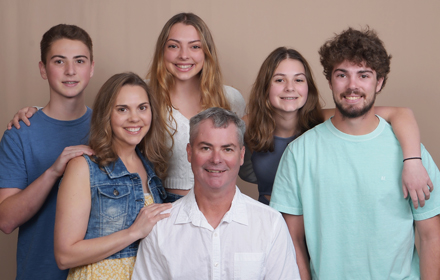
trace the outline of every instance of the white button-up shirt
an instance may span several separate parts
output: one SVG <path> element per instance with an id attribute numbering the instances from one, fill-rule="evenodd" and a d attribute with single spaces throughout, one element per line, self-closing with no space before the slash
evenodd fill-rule
<path id="1" fill-rule="evenodd" d="M 136 261 L 133 275 L 133 279 L 266 279 L 300 279 L 294 247 L 285 222 L 280 213 L 269 207 L 241 193 L 237 186 L 230 210 L 225 215 L 216 230 L 210 225 L 198 207 L 192 190 L 183 198 L 174 203 L 171 212 L 171 216 L 158 222 L 149 235 L 141 242 Z"/>

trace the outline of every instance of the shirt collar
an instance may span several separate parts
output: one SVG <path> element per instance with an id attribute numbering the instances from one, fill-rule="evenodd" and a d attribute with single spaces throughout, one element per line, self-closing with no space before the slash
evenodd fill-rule
<path id="1" fill-rule="evenodd" d="M 202 227 L 212 228 L 207 221 L 203 214 L 198 207 L 193 189 L 192 188 L 187 195 L 181 199 L 182 206 L 181 206 L 175 222 L 177 224 L 191 223 L 195 226 Z M 222 219 L 221 223 L 226 222 L 228 223 L 235 222 L 245 225 L 248 225 L 248 217 L 246 208 L 246 204 L 243 196 L 240 191 L 236 185 L 236 191 L 232 202 L 231 207 L 226 213 Z"/>

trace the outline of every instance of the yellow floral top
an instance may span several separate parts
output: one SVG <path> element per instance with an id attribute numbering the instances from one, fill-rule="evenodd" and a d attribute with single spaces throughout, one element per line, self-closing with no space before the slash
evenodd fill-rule
<path id="1" fill-rule="evenodd" d="M 96 263 L 91 264 L 77 267 L 70 269 L 68 275 L 67 280 L 88 280 L 127 279 L 131 279 L 136 258 L 135 256 L 133 257 L 124 258 L 116 259 L 105 259 Z M 146 206 L 154 203 L 153 198 L 149 192 L 145 196 L 145 201 L 144 206 Z"/>

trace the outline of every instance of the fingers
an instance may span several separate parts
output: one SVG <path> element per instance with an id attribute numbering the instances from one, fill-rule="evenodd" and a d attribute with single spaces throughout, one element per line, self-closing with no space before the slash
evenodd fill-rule
<path id="1" fill-rule="evenodd" d="M 406 187 L 404 186 L 406 185 L 402 185 L 403 195 L 404 193 L 404 198 L 406 199 L 408 195 L 408 191 Z"/>
<path id="2" fill-rule="evenodd" d="M 418 199 L 419 201 L 417 193 L 415 190 L 411 190 L 409 193 L 415 209 L 419 208 L 418 207 Z M 424 204 L 424 199 L 423 202 Z"/>
<path id="3" fill-rule="evenodd" d="M 30 119 L 38 110 L 37 108 L 31 107 L 25 107 L 21 109 L 14 115 L 14 116 L 12 120 L 8 123 L 7 128 L 9 130 L 13 127 L 11 126 L 17 127 L 15 128 L 20 129 L 20 123 L 19 125 L 20 120 L 24 122 L 27 126 L 31 126 L 30 125 L 29 117 Z"/>
<path id="4" fill-rule="evenodd" d="M 431 180 L 430 179 L 429 177 L 428 181 L 429 191 L 432 192 L 434 188 L 434 186 Z"/>

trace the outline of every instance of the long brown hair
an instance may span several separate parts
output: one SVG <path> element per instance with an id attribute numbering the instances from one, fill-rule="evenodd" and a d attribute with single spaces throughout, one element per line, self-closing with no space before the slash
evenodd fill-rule
<path id="1" fill-rule="evenodd" d="M 302 63 L 304 67 L 308 88 L 308 97 L 306 102 L 302 108 L 298 109 L 298 117 L 297 130 L 301 134 L 318 124 L 323 122 L 322 110 L 319 99 L 319 93 L 314 81 L 312 72 L 308 63 L 300 53 L 293 49 L 289 49 L 285 47 L 279 47 L 270 54 L 263 63 L 259 71 L 258 75 L 251 91 L 248 106 L 248 126 L 245 135 L 245 141 L 249 148 L 253 151 L 265 152 L 274 150 L 274 143 L 273 138 L 276 125 L 274 117 L 274 109 L 269 99 L 269 95 L 272 77 L 280 62 L 286 59 L 293 59 Z"/>
<path id="2" fill-rule="evenodd" d="M 221 107 L 229 110 L 230 106 L 224 95 L 222 74 L 221 73 L 215 46 L 210 30 L 204 21 L 196 15 L 191 13 L 181 13 L 172 17 L 164 26 L 157 40 L 155 52 L 152 64 L 147 77 L 150 86 L 159 103 L 161 115 L 165 118 L 169 115 L 171 121 L 175 121 L 172 115 L 172 105 L 170 95 L 170 91 L 174 85 L 174 77 L 166 68 L 164 61 L 164 49 L 171 29 L 174 24 L 181 23 L 193 26 L 197 31 L 200 37 L 202 46 L 205 56 L 204 64 L 200 74 L 200 87 L 202 92 L 201 103 L 202 110 L 212 107 Z M 167 129 L 172 140 L 173 130 L 170 124 Z"/>
<path id="3" fill-rule="evenodd" d="M 126 85 L 140 86 L 144 89 L 148 97 L 152 114 L 152 119 L 149 131 L 137 146 L 140 151 L 153 163 L 156 174 L 161 178 L 166 177 L 167 167 L 167 161 L 169 153 L 169 149 L 165 143 L 166 136 L 165 131 L 166 123 L 158 111 L 159 106 L 156 97 L 151 92 L 146 83 L 136 74 L 129 72 L 114 75 L 105 82 L 99 91 L 95 99 L 93 109 L 90 132 L 89 145 L 94 150 L 96 158 L 94 160 L 101 168 L 115 162 L 119 158 L 113 146 L 113 134 L 111 126 L 111 114 L 116 101 L 117 96 L 121 88 Z"/>

